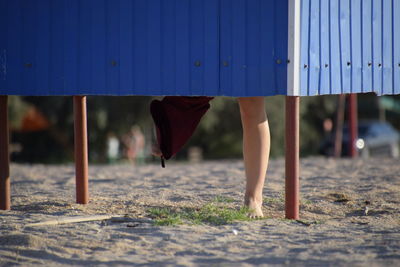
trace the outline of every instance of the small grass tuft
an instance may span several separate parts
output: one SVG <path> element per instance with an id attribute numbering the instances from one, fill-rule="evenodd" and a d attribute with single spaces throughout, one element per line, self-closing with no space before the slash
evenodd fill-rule
<path id="1" fill-rule="evenodd" d="M 185 218 L 191 222 L 195 224 L 201 224 L 222 225 L 231 223 L 235 221 L 245 221 L 249 220 L 247 215 L 249 211 L 247 208 L 242 208 L 238 210 L 236 209 L 218 206 L 213 203 L 208 203 L 202 207 L 198 210 L 192 210 L 186 213 Z"/>
<path id="2" fill-rule="evenodd" d="M 150 214 L 148 215 L 155 220 L 155 225 L 163 226 L 172 225 L 178 225 L 183 223 L 179 215 L 179 213 L 174 212 L 169 208 L 150 208 L 146 211 Z"/>
<path id="3" fill-rule="evenodd" d="M 307 199 L 301 199 L 300 201 L 300 205 L 311 205 L 312 203 L 312 201 Z"/>
<path id="4" fill-rule="evenodd" d="M 196 224 L 223 225 L 232 223 L 236 221 L 248 221 L 251 219 L 248 217 L 249 209 L 244 207 L 239 209 L 231 208 L 219 205 L 216 205 L 216 203 L 211 202 L 197 209 L 193 208 L 178 209 L 168 208 L 151 208 L 147 210 L 149 216 L 155 220 L 155 225 L 165 226 L 166 224 L 171 226 L 185 223 Z"/>

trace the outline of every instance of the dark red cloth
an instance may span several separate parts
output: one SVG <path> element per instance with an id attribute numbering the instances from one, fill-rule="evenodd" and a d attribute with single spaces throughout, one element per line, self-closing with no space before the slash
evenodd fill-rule
<path id="1" fill-rule="evenodd" d="M 209 103 L 214 97 L 196 97 L 174 96 L 167 96 L 161 100 L 154 100 L 151 102 L 150 109 L 157 131 L 157 141 L 163 157 L 168 159 L 175 155 L 186 143 L 193 134 L 202 117 L 210 107 Z"/>

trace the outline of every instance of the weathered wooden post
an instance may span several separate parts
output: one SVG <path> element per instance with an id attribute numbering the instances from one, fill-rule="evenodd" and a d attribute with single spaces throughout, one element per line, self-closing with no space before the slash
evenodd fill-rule
<path id="1" fill-rule="evenodd" d="M 285 163 L 285 217 L 289 219 L 299 219 L 299 174 L 300 172 L 299 163 L 299 111 L 300 97 L 296 96 L 286 96 L 286 118 L 285 125 L 286 123 L 285 132 L 285 152 L 286 156 Z"/>
<path id="2" fill-rule="evenodd" d="M 86 96 L 73 96 L 74 108 L 74 119 L 75 157 L 76 179 L 76 199 L 77 203 L 82 204 L 87 204 L 89 200 L 88 183 L 88 153 L 87 130 L 87 124 L 86 101 Z"/>
<path id="3" fill-rule="evenodd" d="M 0 98 L 0 209 L 5 210 L 9 210 L 11 206 L 10 195 L 10 179 L 9 156 L 9 138 L 8 115 L 8 106 L 7 108 L 8 100 L 8 96 L 1 95 Z"/>

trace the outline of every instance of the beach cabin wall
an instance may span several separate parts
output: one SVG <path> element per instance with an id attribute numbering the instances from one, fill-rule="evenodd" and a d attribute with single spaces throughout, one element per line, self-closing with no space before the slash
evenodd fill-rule
<path id="1" fill-rule="evenodd" d="M 261 0 L 65 0 L 0 0 L 0 55 L 3 68 L 0 72 L 0 86 L 2 94 L 25 95 L 215 95 L 241 96 L 286 94 L 287 28 L 287 16 L 288 2 L 279 0 L 267 1 Z"/>
<path id="2" fill-rule="evenodd" d="M 296 61 L 288 57 L 288 35 L 293 33 L 288 30 L 288 1 L 278 0 L 59 0 L 0 0 L 0 89 L 2 94 L 25 95 L 201 95 L 251 96 L 287 94 L 287 67 Z M 381 94 L 400 94 L 400 0 L 289 0 L 299 3 L 301 19 L 300 38 L 294 42 L 301 46 L 299 63 L 294 67 L 300 74 L 298 89 L 292 95 L 309 95 L 370 92 Z"/>

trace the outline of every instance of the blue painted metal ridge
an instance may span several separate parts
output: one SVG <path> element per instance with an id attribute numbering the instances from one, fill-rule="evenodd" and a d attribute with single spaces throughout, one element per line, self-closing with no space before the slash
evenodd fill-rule
<path id="1" fill-rule="evenodd" d="M 373 92 L 379 95 L 390 94 L 400 94 L 400 0 L 301 0 L 301 62 L 300 95 L 305 96 L 310 95 Z"/>
<path id="2" fill-rule="evenodd" d="M 0 0 L 0 94 L 29 95 L 209 95 L 246 96 L 286 94 L 287 24 L 287 2 L 279 0 L 148 0 Z"/>

